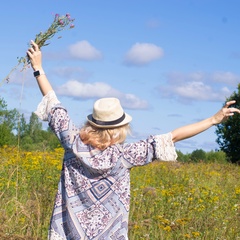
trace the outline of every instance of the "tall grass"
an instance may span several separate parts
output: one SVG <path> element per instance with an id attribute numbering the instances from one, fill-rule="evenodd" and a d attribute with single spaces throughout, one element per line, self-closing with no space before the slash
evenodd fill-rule
<path id="1" fill-rule="evenodd" d="M 60 175 L 61 165 L 61 161 L 63 152 L 61 149 L 57 149 L 53 152 L 19 152 L 17 149 L 5 147 L 0 150 L 1 163 L 0 168 L 0 213 L 2 217 L 0 219 L 0 239 L 10 239 L 14 240 L 27 239 L 47 239 L 47 232 L 54 200 L 58 180 Z"/>
<path id="2" fill-rule="evenodd" d="M 131 201 L 129 231 L 129 240 L 148 239 L 155 240 L 182 239 L 231 240 L 240 239 L 240 167 L 232 164 L 202 163 L 195 164 L 187 163 L 164 163 L 156 162 L 147 166 L 131 169 Z M 0 149 L 0 234 L 0 240 L 20 240 L 24 239 L 35 240 L 46 240 L 49 223 L 61 168 L 61 161 L 63 154 L 62 148 L 51 152 L 24 152 L 7 146 Z"/>
<path id="3" fill-rule="evenodd" d="M 213 240 L 222 239 L 233 240 L 240 239 L 240 167 L 235 165 L 213 163 L 209 164 L 201 163 L 196 164 L 162 163 L 157 162 L 141 168 L 135 168 L 132 172 L 132 202 L 130 216 L 130 239 L 202 239 Z"/>

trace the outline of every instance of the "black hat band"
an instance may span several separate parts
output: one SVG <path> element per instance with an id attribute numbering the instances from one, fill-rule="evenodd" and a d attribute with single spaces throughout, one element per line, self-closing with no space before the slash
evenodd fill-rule
<path id="1" fill-rule="evenodd" d="M 118 119 L 111 121 L 106 121 L 96 120 L 96 119 L 92 117 L 92 122 L 98 125 L 104 125 L 102 126 L 111 125 L 116 125 L 122 122 L 125 118 L 125 113 L 123 113 L 123 115 Z"/>

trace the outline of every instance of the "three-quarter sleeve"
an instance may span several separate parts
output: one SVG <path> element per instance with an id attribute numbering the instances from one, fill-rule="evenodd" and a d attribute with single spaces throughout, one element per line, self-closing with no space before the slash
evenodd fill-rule
<path id="1" fill-rule="evenodd" d="M 147 164 L 153 161 L 153 160 L 164 161 L 176 161 L 177 157 L 177 155 L 175 147 L 173 142 L 171 133 L 166 133 L 168 134 L 157 135 L 148 137 L 146 140 L 143 140 L 138 142 L 126 144 L 122 149 L 123 157 L 123 164 L 128 168 L 130 168 L 136 166 L 142 166 Z"/>
<path id="2" fill-rule="evenodd" d="M 59 139 L 61 144 L 64 148 L 68 148 L 68 149 L 72 147 L 72 144 L 76 136 L 79 132 L 79 130 L 74 124 L 70 118 L 67 111 L 61 104 L 59 100 L 58 100 L 54 91 L 50 91 L 47 95 L 45 95 L 35 111 L 36 115 L 42 120 L 44 121 L 48 121 L 49 126 L 58 138 Z"/>
<path id="3" fill-rule="evenodd" d="M 154 136 L 155 146 L 155 158 L 156 160 L 165 161 L 176 161 L 177 157 L 175 146 L 172 140 L 172 135 L 171 133 L 167 133 L 167 134 L 158 135 Z"/>
<path id="4" fill-rule="evenodd" d="M 60 104 L 60 102 L 57 98 L 55 93 L 52 89 L 52 91 L 50 91 L 44 96 L 39 104 L 35 113 L 41 120 L 46 121 L 48 120 L 48 116 L 52 108 L 58 104 Z"/>

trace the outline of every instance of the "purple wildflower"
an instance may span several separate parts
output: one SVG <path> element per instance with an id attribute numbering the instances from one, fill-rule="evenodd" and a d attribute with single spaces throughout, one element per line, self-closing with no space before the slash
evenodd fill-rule
<path id="1" fill-rule="evenodd" d="M 62 19 L 58 19 L 60 20 L 58 21 L 60 25 L 63 25 L 64 23 Z"/>
<path id="2" fill-rule="evenodd" d="M 55 19 L 56 21 L 59 17 L 59 14 L 55 14 Z"/>
<path id="3" fill-rule="evenodd" d="M 69 12 L 68 14 L 67 12 L 66 16 L 70 21 L 70 17 L 71 19 Z"/>

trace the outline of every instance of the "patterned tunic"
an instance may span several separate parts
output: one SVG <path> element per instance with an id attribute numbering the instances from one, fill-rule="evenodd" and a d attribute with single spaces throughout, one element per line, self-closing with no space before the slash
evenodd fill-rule
<path id="1" fill-rule="evenodd" d="M 65 108 L 61 105 L 53 90 L 42 99 L 35 113 L 43 120 L 48 120 L 49 125 L 60 141 L 65 151 L 61 175 L 51 220 L 48 239 L 53 240 L 81 240 L 85 239 L 92 240 L 128 240 L 128 223 L 130 199 L 130 169 L 135 166 L 141 166 L 150 163 L 153 159 L 157 159 L 165 161 L 176 161 L 177 156 L 173 142 L 172 143 L 171 133 L 161 135 L 151 136 L 143 141 L 113 145 L 102 151 L 95 149 L 89 145 L 84 145 L 79 136 L 79 129 L 72 122 Z"/>

